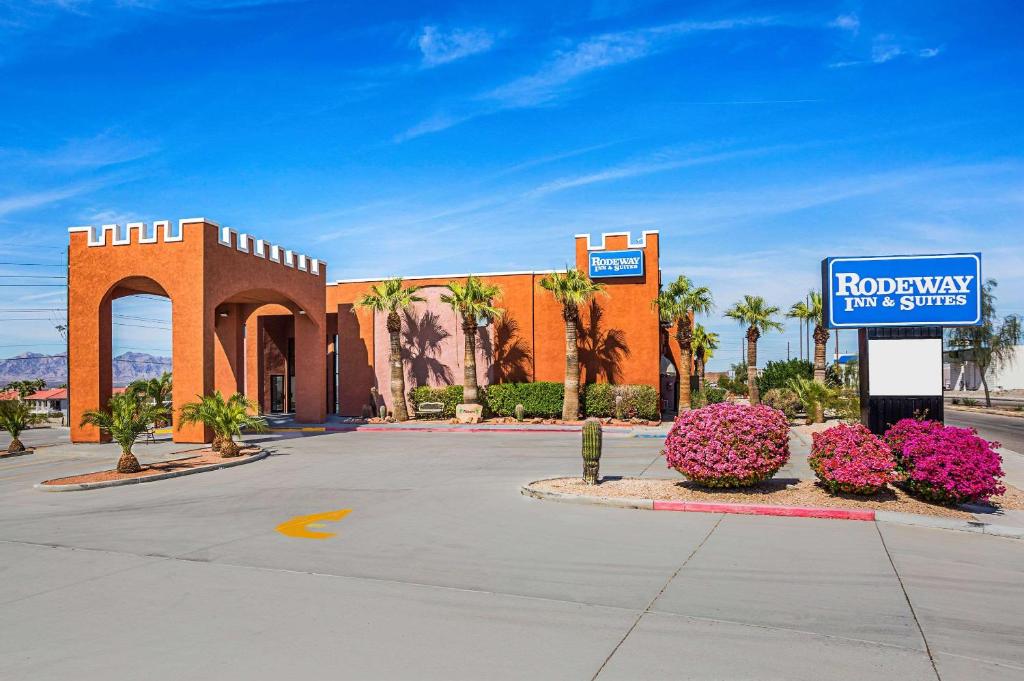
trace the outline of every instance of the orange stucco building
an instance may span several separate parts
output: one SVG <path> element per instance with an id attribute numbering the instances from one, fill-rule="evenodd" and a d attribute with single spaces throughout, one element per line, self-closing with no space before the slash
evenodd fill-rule
<path id="1" fill-rule="evenodd" d="M 326 264 L 199 218 L 187 220 L 71 228 L 69 252 L 69 382 L 73 442 L 100 440 L 97 430 L 78 424 L 84 411 L 104 405 L 111 394 L 111 300 L 142 292 L 171 298 L 174 398 L 176 407 L 216 388 L 225 393 L 244 392 L 266 413 L 294 413 L 297 422 L 323 422 L 328 414 L 357 417 L 371 403 L 390 405 L 387 334 L 384 315 L 354 308 L 356 300 L 378 279 L 326 281 Z M 580 332 L 581 381 L 645 384 L 661 388 L 664 409 L 675 409 L 678 351 L 651 304 L 660 289 L 659 234 L 648 230 L 635 241 L 626 233 L 575 236 L 575 267 L 593 274 L 606 285 L 606 292 L 583 310 Z M 501 288 L 502 317 L 479 328 L 477 366 L 481 383 L 564 380 L 564 326 L 559 305 L 538 283 L 548 271 L 481 273 L 479 277 Z M 404 312 L 402 343 L 408 390 L 418 385 L 442 385 L 461 382 L 463 330 L 452 309 L 439 300 L 446 284 L 466 274 L 406 277 L 425 299 Z M 207 442 L 210 434 L 199 426 L 175 430 L 175 441 Z"/>

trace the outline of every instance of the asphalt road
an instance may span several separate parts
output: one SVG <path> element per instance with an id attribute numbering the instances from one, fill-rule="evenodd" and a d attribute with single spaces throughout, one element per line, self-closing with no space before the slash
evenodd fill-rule
<path id="1" fill-rule="evenodd" d="M 519 485 L 537 478 L 580 474 L 578 434 L 339 433 L 267 438 L 276 455 L 250 465 L 166 481 L 84 492 L 46 493 L 30 488 L 37 480 L 107 467 L 117 458 L 110 445 L 41 449 L 32 455 L 0 461 L 0 679 L 175 679 L 603 679 L 754 679 L 758 681 L 844 679 L 1021 679 L 1024 667 L 1024 542 L 995 537 L 866 522 L 640 511 L 544 502 L 520 496 Z M 659 440 L 606 437 L 603 474 L 671 476 L 658 456 Z M 344 518 L 313 529 L 337 533 L 324 540 L 287 537 L 274 529 L 289 518 L 350 509 Z M 143 459 L 171 457 L 173 444 L 139 447 Z"/>
<path id="2" fill-rule="evenodd" d="M 974 427 L 984 439 L 999 441 L 1005 447 L 1019 453 L 1024 453 L 1024 417 L 1019 417 L 996 415 L 974 412 L 955 411 L 948 408 L 945 412 L 945 422 L 950 425 L 961 427 Z"/>

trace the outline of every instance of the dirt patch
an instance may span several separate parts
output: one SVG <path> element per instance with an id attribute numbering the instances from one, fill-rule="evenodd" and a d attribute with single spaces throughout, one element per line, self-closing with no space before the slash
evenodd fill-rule
<path id="1" fill-rule="evenodd" d="M 257 447 L 240 448 L 241 456 L 237 457 L 226 458 L 210 449 L 197 450 L 193 455 L 189 457 L 142 465 L 142 470 L 135 473 L 119 473 L 115 470 L 107 470 L 44 481 L 42 485 L 61 485 L 87 483 L 136 478 L 142 478 L 165 473 L 181 471 L 205 466 L 228 462 L 241 461 L 262 451 Z"/>
<path id="2" fill-rule="evenodd" d="M 975 518 L 970 512 L 929 503 L 916 499 L 897 489 L 887 489 L 868 497 L 844 494 L 834 496 L 812 480 L 774 479 L 749 488 L 726 490 L 705 490 L 686 480 L 670 479 L 606 479 L 596 486 L 588 486 L 579 478 L 561 478 L 533 483 L 531 488 L 543 491 L 583 496 L 644 499 L 664 501 L 687 501 L 711 503 L 736 503 L 770 505 L 852 509 L 869 509 L 928 515 L 967 520 Z M 1006 494 L 992 499 L 990 503 L 994 510 L 1024 510 L 1024 491 L 1008 485 Z"/>

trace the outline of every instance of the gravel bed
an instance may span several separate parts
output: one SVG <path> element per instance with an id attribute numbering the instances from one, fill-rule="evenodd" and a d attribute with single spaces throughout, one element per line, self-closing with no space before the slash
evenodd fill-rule
<path id="1" fill-rule="evenodd" d="M 210 449 L 199 450 L 190 457 L 147 464 L 143 464 L 140 471 L 135 473 L 119 473 L 113 469 L 49 480 L 41 483 L 45 485 L 62 485 L 97 482 L 134 478 L 141 478 L 166 473 L 222 463 L 242 460 L 261 451 L 259 447 L 246 447 L 240 449 L 240 456 L 227 458 Z"/>
<path id="2" fill-rule="evenodd" d="M 814 481 L 791 479 L 773 479 L 752 487 L 739 489 L 705 490 L 686 480 L 666 479 L 606 478 L 597 486 L 586 485 L 580 478 L 560 478 L 533 483 L 531 487 L 538 490 L 583 496 L 646 499 L 662 501 L 695 501 L 711 503 L 737 503 L 789 506 L 855 509 L 871 509 L 970 520 L 975 518 L 970 512 L 929 503 L 911 497 L 901 490 L 888 488 L 869 497 L 845 494 L 834 496 Z M 1024 510 L 1024 492 L 1007 484 L 1007 494 L 990 500 L 994 510 Z"/>

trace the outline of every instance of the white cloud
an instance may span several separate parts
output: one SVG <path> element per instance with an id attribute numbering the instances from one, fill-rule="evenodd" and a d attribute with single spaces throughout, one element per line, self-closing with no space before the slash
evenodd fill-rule
<path id="1" fill-rule="evenodd" d="M 488 51 L 494 45 L 494 38 L 490 33 L 482 29 L 453 29 L 446 32 L 435 26 L 425 26 L 415 41 L 422 54 L 422 62 L 424 66 L 431 67 L 451 62 L 472 55 Z"/>
<path id="2" fill-rule="evenodd" d="M 918 42 L 912 38 L 901 38 L 892 34 L 883 33 L 875 36 L 871 42 L 870 56 L 866 58 L 837 61 L 828 66 L 835 68 L 875 64 L 884 64 L 900 58 L 909 57 L 916 57 L 920 59 L 928 59 L 937 56 L 942 50 L 938 47 L 919 48 L 913 47 L 908 47 L 906 43 Z"/>
<path id="3" fill-rule="evenodd" d="M 928 59 L 936 56 L 941 53 L 941 48 L 926 48 L 918 50 L 917 55 L 918 57 Z"/>
<path id="4" fill-rule="evenodd" d="M 855 35 L 859 32 L 860 24 L 859 17 L 853 13 L 838 15 L 833 21 L 828 24 L 831 28 L 836 28 L 847 31 Z"/>

